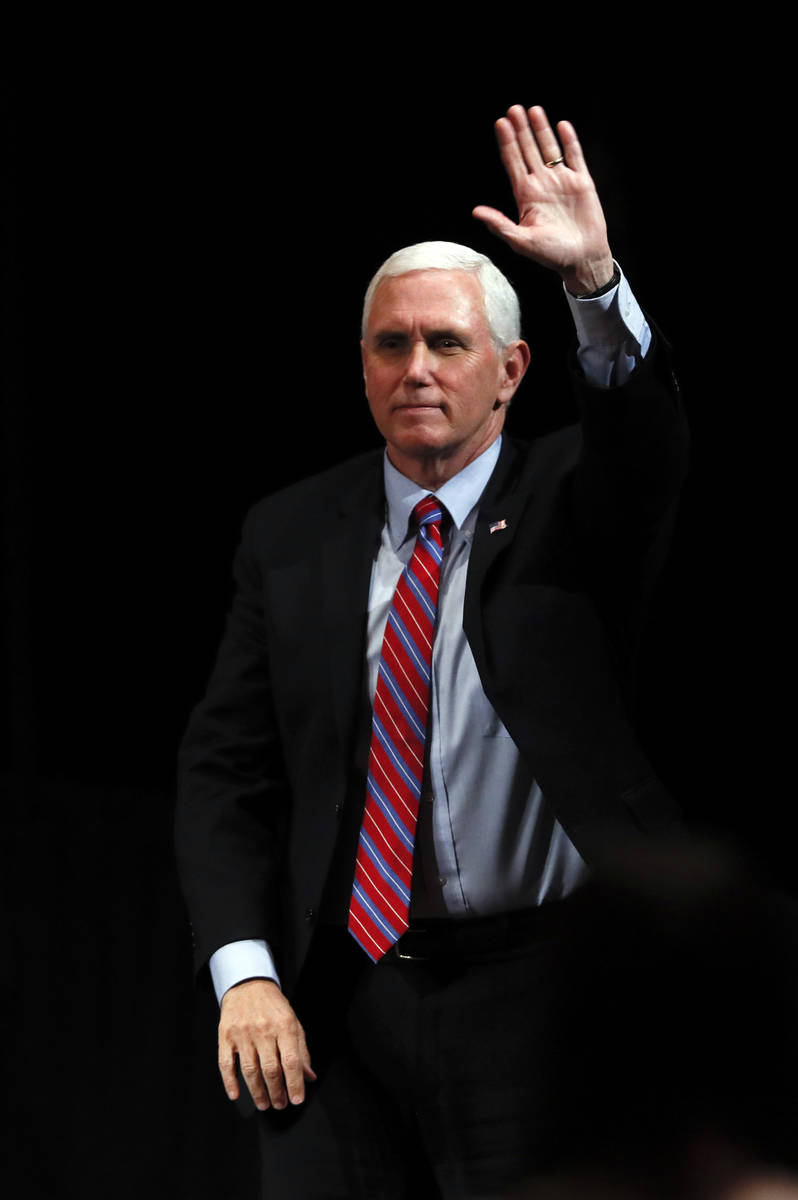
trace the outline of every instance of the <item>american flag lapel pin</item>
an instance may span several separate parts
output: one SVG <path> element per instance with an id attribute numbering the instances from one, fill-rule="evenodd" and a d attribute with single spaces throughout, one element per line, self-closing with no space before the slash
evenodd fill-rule
<path id="1" fill-rule="evenodd" d="M 507 526 L 507 521 L 504 519 L 502 519 L 490 525 L 489 529 L 489 533 L 492 534 L 498 531 L 506 530 Z"/>

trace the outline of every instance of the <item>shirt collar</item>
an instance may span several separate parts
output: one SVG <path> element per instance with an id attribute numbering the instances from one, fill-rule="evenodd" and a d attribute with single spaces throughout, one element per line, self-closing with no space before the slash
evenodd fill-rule
<path id="1" fill-rule="evenodd" d="M 444 506 L 450 515 L 454 526 L 459 530 L 470 513 L 478 502 L 498 461 L 501 444 L 501 434 L 485 451 L 433 493 Z M 386 451 L 384 458 L 384 479 L 390 540 L 395 551 L 407 537 L 411 514 L 416 504 L 431 492 L 400 473 L 389 460 Z"/>

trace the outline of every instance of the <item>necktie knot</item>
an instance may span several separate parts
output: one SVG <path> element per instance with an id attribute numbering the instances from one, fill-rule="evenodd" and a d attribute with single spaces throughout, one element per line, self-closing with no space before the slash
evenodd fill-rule
<path id="1" fill-rule="evenodd" d="M 441 520 L 443 509 L 437 498 L 433 495 L 429 495 L 414 506 L 413 514 L 418 524 L 419 528 Z"/>

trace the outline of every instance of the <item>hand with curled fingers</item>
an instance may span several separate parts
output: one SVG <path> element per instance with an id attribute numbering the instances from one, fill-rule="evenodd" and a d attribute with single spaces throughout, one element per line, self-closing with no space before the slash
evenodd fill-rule
<path id="1" fill-rule="evenodd" d="M 242 1074 L 257 1108 L 264 1112 L 267 1108 L 284 1109 L 287 1103 L 300 1104 L 305 1100 L 305 1083 L 317 1079 L 313 1071 L 303 1029 L 292 1007 L 276 983 L 265 979 L 251 979 L 228 989 L 222 1000 L 218 1037 L 219 1068 L 228 1097 L 233 1101 L 239 1098 L 239 1087 L 235 1071 L 235 1061 L 238 1056 Z"/>
<path id="2" fill-rule="evenodd" d="M 485 206 L 477 206 L 472 213 L 519 253 L 558 273 L 569 291 L 576 295 L 591 293 L 606 285 L 613 276 L 614 266 L 608 242 L 605 219 L 595 186 L 586 166 L 575 130 L 568 120 L 559 122 L 555 134 L 542 107 L 536 106 L 527 110 L 516 104 L 495 124 L 500 155 L 512 187 L 518 209 L 518 222 L 514 222 L 498 210 Z"/>

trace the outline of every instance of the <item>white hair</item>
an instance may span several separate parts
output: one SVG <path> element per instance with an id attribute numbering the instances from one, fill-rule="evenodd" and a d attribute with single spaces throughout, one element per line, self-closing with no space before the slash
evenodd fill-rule
<path id="1" fill-rule="evenodd" d="M 427 241 L 397 250 L 385 261 L 373 277 L 365 294 L 362 318 L 362 337 L 366 336 L 367 326 L 376 289 L 383 278 L 403 275 L 412 271 L 441 270 L 463 270 L 475 273 L 483 291 L 485 311 L 492 338 L 497 348 L 502 350 L 521 337 L 519 300 L 510 283 L 488 257 L 465 246 L 445 241 Z"/>

